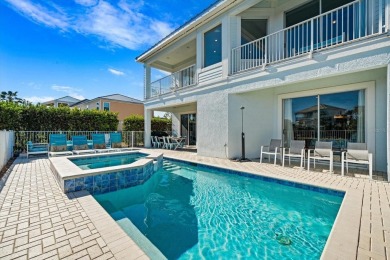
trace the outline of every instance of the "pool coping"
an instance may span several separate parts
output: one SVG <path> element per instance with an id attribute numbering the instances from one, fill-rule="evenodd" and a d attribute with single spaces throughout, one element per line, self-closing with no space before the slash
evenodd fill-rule
<path id="1" fill-rule="evenodd" d="M 284 176 L 284 178 L 279 178 L 276 176 L 266 173 L 261 173 L 248 170 L 242 171 L 208 163 L 206 162 L 200 162 L 189 159 L 179 159 L 173 156 L 164 154 L 164 158 L 200 165 L 203 165 L 219 169 L 230 171 L 243 172 L 256 176 L 260 176 L 276 180 L 285 181 L 327 189 L 342 192 L 346 193 L 345 194 L 324 248 L 320 259 L 356 259 L 357 255 L 359 238 L 360 225 L 360 221 L 362 213 L 363 195 L 363 191 L 361 190 L 342 189 L 342 188 L 325 185 L 319 185 L 315 183 L 298 180 Z"/>
<path id="2" fill-rule="evenodd" d="M 133 167 L 139 167 L 144 164 L 144 159 L 149 161 L 161 155 L 161 153 L 155 152 L 141 152 L 139 149 L 134 151 L 113 152 L 107 153 L 90 154 L 80 155 L 76 155 L 60 157 L 50 157 L 49 159 L 55 169 L 61 177 L 64 180 L 94 175 L 127 169 L 130 165 Z M 83 158 L 88 158 L 99 157 L 107 155 L 118 155 L 133 154 L 136 153 L 141 153 L 146 155 L 145 158 L 139 160 L 127 165 L 122 165 L 99 168 L 95 169 L 83 170 L 73 163 L 72 163 L 70 159 Z"/>

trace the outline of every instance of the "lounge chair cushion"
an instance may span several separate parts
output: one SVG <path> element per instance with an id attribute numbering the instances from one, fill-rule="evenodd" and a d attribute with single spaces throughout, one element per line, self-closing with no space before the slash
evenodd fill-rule
<path id="1" fill-rule="evenodd" d="M 89 149 L 88 145 L 86 144 L 82 144 L 84 145 L 74 145 L 73 148 L 75 150 L 85 150 Z"/>
<path id="2" fill-rule="evenodd" d="M 106 145 L 104 144 L 94 144 L 93 147 L 95 149 L 106 149 Z"/>
<path id="3" fill-rule="evenodd" d="M 65 145 L 53 145 L 50 147 L 50 151 L 53 152 L 58 152 L 67 151 L 67 146 Z"/>
<path id="4" fill-rule="evenodd" d="M 112 143 L 112 148 L 122 148 L 122 143 Z"/>

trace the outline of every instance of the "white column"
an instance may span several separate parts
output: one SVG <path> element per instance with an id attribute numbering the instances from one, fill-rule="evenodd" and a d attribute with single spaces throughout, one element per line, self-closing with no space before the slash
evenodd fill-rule
<path id="1" fill-rule="evenodd" d="M 151 80 L 151 69 L 149 65 L 145 64 L 144 65 L 144 98 L 147 99 L 151 97 L 151 90 L 150 86 Z"/>
<path id="2" fill-rule="evenodd" d="M 152 147 L 151 146 L 151 121 L 153 113 L 153 111 L 145 108 L 144 117 L 144 146 L 148 148 Z"/>
<path id="3" fill-rule="evenodd" d="M 230 21 L 230 17 L 226 15 L 222 20 L 222 70 L 222 77 L 224 78 L 228 77 L 229 73 L 229 69 L 230 45 L 231 47 L 230 40 Z"/>
<path id="4" fill-rule="evenodd" d="M 195 65 L 196 76 L 195 74 L 196 79 L 197 79 L 200 72 L 201 72 L 203 61 L 203 50 L 204 52 L 203 43 L 203 33 L 199 31 L 197 32 L 196 43 L 196 67 Z"/>
<path id="5" fill-rule="evenodd" d="M 387 179 L 390 183 L 390 64 L 388 64 L 387 71 L 387 113 L 387 130 L 386 128 L 387 134 L 387 150 L 386 148 L 387 154 Z"/>

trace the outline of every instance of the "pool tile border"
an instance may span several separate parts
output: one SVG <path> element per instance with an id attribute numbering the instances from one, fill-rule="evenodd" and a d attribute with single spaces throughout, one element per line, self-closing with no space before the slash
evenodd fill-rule
<path id="1" fill-rule="evenodd" d="M 49 158 L 50 162 L 50 167 L 60 187 L 64 193 L 83 191 L 87 191 L 91 194 L 101 194 L 143 184 L 145 182 L 162 166 L 163 154 L 161 153 L 151 153 L 136 151 L 132 151 L 130 152 L 112 153 L 105 155 L 98 154 L 77 156 L 73 156 L 58 158 Z M 140 153 L 146 155 L 146 157 L 128 165 L 122 165 L 96 169 L 87 170 L 83 170 L 70 161 L 73 159 L 88 159 L 92 157 L 106 157 L 110 156 L 131 154 L 133 153 Z"/>
<path id="2" fill-rule="evenodd" d="M 169 161 L 175 161 L 180 163 L 184 163 L 199 167 L 201 169 L 209 169 L 214 170 L 225 173 L 237 175 L 245 177 L 250 178 L 256 179 L 268 182 L 277 183 L 282 185 L 287 186 L 293 187 L 301 189 L 308 190 L 340 197 L 345 197 L 345 191 L 336 190 L 302 183 L 280 179 L 272 177 L 264 176 L 258 174 L 254 174 L 249 172 L 245 172 L 231 169 L 225 168 L 218 166 L 214 166 L 201 163 L 187 162 L 187 161 L 169 157 L 164 156 L 164 159 Z"/>

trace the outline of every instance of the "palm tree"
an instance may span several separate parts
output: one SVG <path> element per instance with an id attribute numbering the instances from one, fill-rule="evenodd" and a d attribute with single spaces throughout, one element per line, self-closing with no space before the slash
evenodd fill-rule
<path id="1" fill-rule="evenodd" d="M 10 91 L 6 92 L 7 91 L 2 91 L 0 95 L 0 99 L 3 101 L 14 102 L 18 102 L 20 100 L 17 96 L 17 91 L 15 92 Z"/>
<path id="2" fill-rule="evenodd" d="M 7 98 L 9 102 L 13 102 L 17 100 L 17 90 L 16 92 L 8 91 L 7 96 Z"/>
<path id="3" fill-rule="evenodd" d="M 2 91 L 0 95 L 0 99 L 3 101 L 6 100 L 7 92 L 6 91 Z"/>

